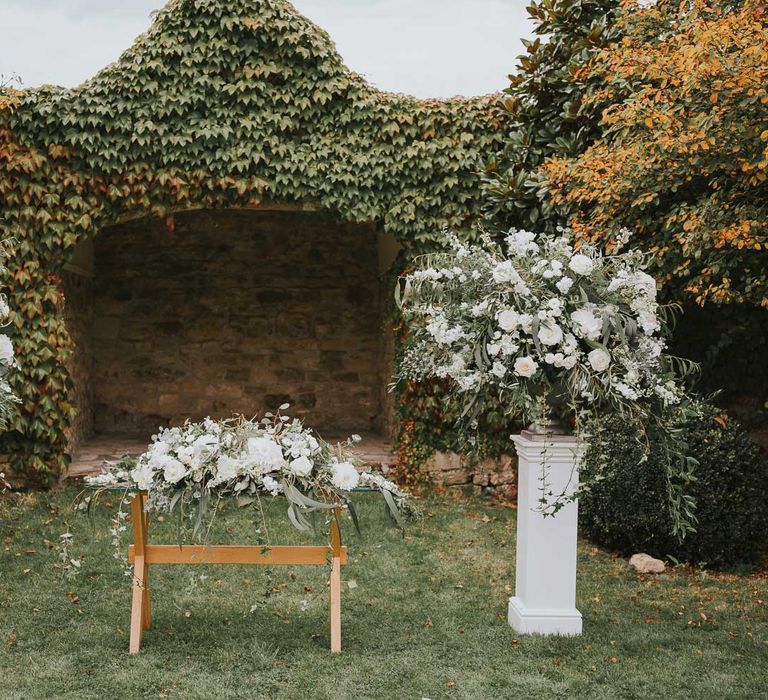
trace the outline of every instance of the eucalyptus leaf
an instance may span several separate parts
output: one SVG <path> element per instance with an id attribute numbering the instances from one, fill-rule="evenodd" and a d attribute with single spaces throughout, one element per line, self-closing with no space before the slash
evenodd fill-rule
<path id="1" fill-rule="evenodd" d="M 395 521 L 402 530 L 405 526 L 403 519 L 391 493 L 384 488 L 381 492 L 392 516 Z"/>

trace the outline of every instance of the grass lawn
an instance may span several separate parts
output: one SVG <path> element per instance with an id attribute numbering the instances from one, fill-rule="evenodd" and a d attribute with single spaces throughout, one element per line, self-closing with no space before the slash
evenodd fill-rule
<path id="1" fill-rule="evenodd" d="M 579 638 L 520 637 L 506 624 L 506 601 L 513 589 L 515 512 L 469 500 L 434 499 L 423 502 L 424 520 L 412 526 L 405 539 L 387 526 L 382 501 L 375 495 L 359 496 L 363 538 L 345 522 L 345 540 L 350 549 L 350 564 L 343 569 L 343 654 L 333 657 L 328 651 L 326 567 L 266 568 L 238 566 L 158 567 L 151 569 L 154 619 L 138 657 L 128 657 L 129 581 L 114 558 L 107 530 L 113 508 L 98 507 L 93 530 L 86 517 L 73 515 L 70 507 L 76 491 L 72 487 L 55 492 L 0 499 L 0 643 L 0 696 L 3 700 L 47 698 L 416 698 L 768 698 L 768 579 L 764 576 L 716 575 L 682 568 L 660 576 L 638 576 L 623 561 L 584 542 L 580 543 L 578 605 L 584 617 L 584 635 Z M 248 543 L 254 527 L 248 512 L 229 507 L 216 522 L 216 542 Z M 56 569 L 57 551 L 49 546 L 65 531 L 67 519 L 76 538 L 76 555 L 82 555 L 82 573 L 68 580 Z M 276 544 L 314 540 L 291 529 L 280 501 L 274 501 L 268 511 L 269 539 Z M 156 526 L 153 540 L 173 542 L 175 534 L 171 521 Z"/>

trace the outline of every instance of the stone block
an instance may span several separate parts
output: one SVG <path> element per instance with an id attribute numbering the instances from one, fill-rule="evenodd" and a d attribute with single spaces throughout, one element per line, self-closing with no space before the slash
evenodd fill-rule
<path id="1" fill-rule="evenodd" d="M 114 430 L 134 428 L 142 419 L 123 409 L 128 403 L 145 416 L 177 416 L 185 413 L 178 397 L 183 397 L 192 413 L 228 412 L 281 404 L 293 397 L 312 425 L 350 424 L 356 432 L 369 429 L 373 417 L 381 415 L 384 375 L 380 370 L 382 339 L 375 235 L 371 226 L 343 225 L 322 214 L 295 212 L 230 212 L 183 213 L 176 217 L 177 230 L 170 235 L 161 222 L 145 220 L 108 228 L 94 239 L 95 273 L 88 303 L 77 309 L 73 323 L 83 328 L 75 362 L 82 363 L 75 377 L 81 405 L 98 401 Z"/>
<path id="2" fill-rule="evenodd" d="M 160 412 L 164 414 L 170 414 L 178 410 L 179 406 L 179 398 L 178 394 L 162 394 L 157 397 L 157 405 Z"/>

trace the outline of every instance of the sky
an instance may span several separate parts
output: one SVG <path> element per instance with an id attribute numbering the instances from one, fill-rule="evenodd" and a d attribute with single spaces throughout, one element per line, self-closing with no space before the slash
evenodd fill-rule
<path id="1" fill-rule="evenodd" d="M 381 89 L 409 93 L 421 97 L 445 97 L 455 95 L 480 95 L 504 88 L 522 47 L 519 39 L 531 37 L 532 27 L 525 10 L 526 0 L 293 0 L 297 9 L 328 31 L 347 65 Z M 0 0 L 0 75 L 18 74 L 27 88 L 46 83 L 68 86 L 79 84 L 119 57 L 151 23 L 151 12 L 163 6 L 163 0 Z"/>

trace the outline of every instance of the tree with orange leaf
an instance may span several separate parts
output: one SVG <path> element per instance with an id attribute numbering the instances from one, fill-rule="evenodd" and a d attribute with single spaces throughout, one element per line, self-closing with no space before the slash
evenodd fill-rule
<path id="1" fill-rule="evenodd" d="M 625 1 L 616 22 L 621 40 L 603 50 L 576 78 L 592 85 L 599 79 L 603 85 L 589 96 L 593 108 L 602 112 L 601 138 L 578 156 L 553 158 L 541 168 L 554 202 L 573 212 L 569 221 L 577 236 L 611 248 L 620 229 L 628 228 L 635 234 L 631 244 L 648 249 L 671 297 L 704 303 L 768 305 L 768 32 L 768 9 L 764 0 L 734 2 L 693 0 L 679 4 L 662 0 L 656 5 L 639 4 Z"/>

